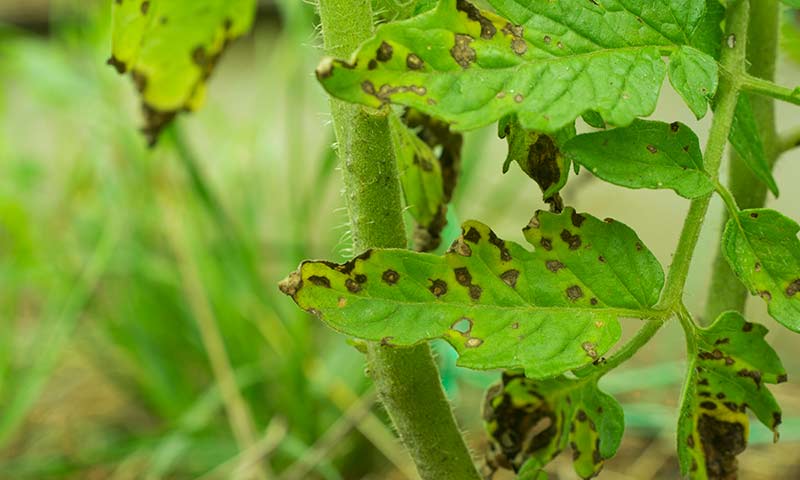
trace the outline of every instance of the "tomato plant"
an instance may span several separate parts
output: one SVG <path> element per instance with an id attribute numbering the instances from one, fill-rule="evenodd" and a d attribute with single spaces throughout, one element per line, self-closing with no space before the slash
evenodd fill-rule
<path id="1" fill-rule="evenodd" d="M 487 394 L 483 415 L 491 443 L 484 474 L 506 467 L 525 479 L 547 478 L 541 469 L 562 450 L 572 449 L 575 471 L 583 478 L 595 477 L 618 449 L 624 430 L 623 408 L 597 386 L 600 379 L 645 347 L 662 326 L 675 318 L 684 330 L 688 364 L 677 425 L 677 449 L 682 473 L 694 479 L 735 477 L 737 455 L 746 449 L 750 412 L 777 435 L 782 413 L 767 385 L 787 381 L 787 373 L 766 338 L 766 327 L 747 321 L 741 312 L 747 293 L 761 297 L 773 318 L 791 332 L 800 332 L 800 225 L 776 211 L 763 207 L 767 192 L 780 193 L 771 169 L 779 154 L 795 145 L 777 140 L 772 109 L 774 99 L 800 105 L 800 91 L 773 83 L 776 31 L 765 19 L 778 16 L 776 2 L 699 0 L 487 0 L 485 9 L 465 0 L 381 2 L 389 19 L 375 29 L 370 0 L 319 0 L 319 14 L 326 53 L 315 75 L 329 94 L 356 256 L 344 263 L 305 261 L 279 285 L 284 294 L 335 330 L 361 340 L 381 400 L 424 479 L 480 479 L 444 396 L 427 342 L 441 337 L 453 346 L 463 368 L 505 370 L 500 381 Z M 179 2 L 116 0 L 113 66 L 130 73 L 142 93 L 151 141 L 177 112 L 200 105 L 204 84 L 226 42 L 245 31 L 252 20 L 252 2 Z M 458 180 L 463 132 L 496 123 L 509 148 L 504 169 L 515 163 L 538 184 L 550 209 L 520 220 L 528 246 L 504 240 L 482 221 L 464 222 L 461 235 L 444 254 L 435 255 L 447 217 L 447 205 Z M 668 189 L 691 202 L 668 272 L 631 228 L 598 212 L 577 212 L 559 192 L 581 167 L 607 182 L 627 188 Z M 723 200 L 727 214 L 709 296 L 706 327 L 684 305 L 686 278 L 713 195 Z M 713 111 L 710 133 L 704 148 L 689 124 L 644 118 L 653 114 L 666 78 L 698 119 Z M 639 333 L 620 346 L 621 319 L 641 319 Z M 416 222 L 411 251 L 403 222 L 403 201 Z M 733 148 L 728 186 L 719 177 L 727 143 Z M 589 124 L 594 130 L 578 135 L 575 122 Z"/>

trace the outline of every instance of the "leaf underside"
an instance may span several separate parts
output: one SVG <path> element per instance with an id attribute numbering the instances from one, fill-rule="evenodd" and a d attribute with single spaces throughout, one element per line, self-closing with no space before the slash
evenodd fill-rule
<path id="1" fill-rule="evenodd" d="M 478 9 L 464 0 L 444 0 L 433 10 L 405 21 L 382 25 L 372 39 L 366 41 L 351 60 L 325 60 L 316 72 L 323 86 L 333 95 L 351 102 L 377 107 L 390 102 L 414 107 L 451 123 L 456 130 L 467 130 L 489 124 L 516 112 L 521 125 L 528 130 L 553 134 L 587 111 L 596 111 L 611 125 L 625 126 L 636 118 L 653 112 L 667 68 L 661 57 L 663 50 L 678 56 L 672 83 L 699 114 L 701 102 L 713 95 L 716 84 L 716 65 L 709 49 L 719 32 L 706 22 L 706 0 L 662 0 L 654 2 L 636 2 L 617 0 L 534 2 L 495 0 L 491 2 L 503 17 Z"/>
<path id="2" fill-rule="evenodd" d="M 664 278 L 661 266 L 632 230 L 615 220 L 604 221 L 568 208 L 561 214 L 538 212 L 525 231 L 526 238 L 536 248 L 532 252 L 515 243 L 501 240 L 488 227 L 478 222 L 465 222 L 462 235 L 443 257 L 391 249 L 373 249 L 342 265 L 323 261 L 306 261 L 280 285 L 283 292 L 292 296 L 300 307 L 315 314 L 334 329 L 355 337 L 391 345 L 409 345 L 436 338 L 444 338 L 460 353 L 459 365 L 475 369 L 522 368 L 529 377 L 540 378 L 553 376 L 599 359 L 620 338 L 620 316 L 640 317 L 657 302 Z"/>
<path id="3" fill-rule="evenodd" d="M 596 379 L 588 378 L 577 380 L 560 377 L 539 381 L 530 380 L 521 375 L 505 373 L 501 382 L 488 390 L 483 410 L 484 423 L 490 438 L 489 455 L 486 462 L 492 470 L 503 468 L 520 472 L 520 478 L 531 477 L 568 446 L 572 449 L 575 472 L 583 478 L 593 478 L 601 470 L 605 460 L 613 457 L 621 441 L 624 428 L 624 417 L 622 407 L 614 398 L 599 390 Z"/>
<path id="4" fill-rule="evenodd" d="M 613 184 L 633 188 L 672 189 L 685 198 L 696 198 L 710 193 L 715 187 L 704 169 L 702 155 L 697 137 L 688 126 L 678 122 L 670 124 L 662 122 L 637 120 L 629 126 L 577 136 L 564 146 L 564 153 L 575 162 L 585 167 L 595 175 Z"/>
<path id="5" fill-rule="evenodd" d="M 737 277 L 742 281 L 752 294 L 760 296 L 767 304 L 770 315 L 786 327 L 796 332 L 800 332 L 800 241 L 797 236 L 800 225 L 776 211 L 768 209 L 754 209 L 742 211 L 728 221 L 722 237 L 722 250 Z"/>
<path id="6" fill-rule="evenodd" d="M 707 329 L 700 329 L 696 338 L 697 350 L 693 352 L 683 398 L 678 426 L 678 452 L 682 473 L 693 479 L 711 479 L 736 478 L 737 464 L 736 456 L 746 448 L 749 431 L 749 420 L 746 411 L 748 407 L 763 424 L 774 431 L 777 439 L 777 427 L 781 421 L 781 411 L 776 401 L 764 384 L 786 382 L 786 373 L 776 353 L 763 338 L 768 331 L 764 326 L 747 322 L 738 312 L 725 312 Z"/>
<path id="7" fill-rule="evenodd" d="M 247 32 L 251 27 L 255 10 L 255 0 L 215 0 L 198 2 L 190 0 L 114 0 L 113 5 L 112 55 L 109 62 L 120 73 L 129 72 L 139 90 L 144 108 L 146 125 L 144 131 L 152 144 L 163 127 L 172 120 L 177 112 L 184 110 L 195 110 L 201 106 L 205 97 L 206 83 L 223 51 L 229 42 Z"/>

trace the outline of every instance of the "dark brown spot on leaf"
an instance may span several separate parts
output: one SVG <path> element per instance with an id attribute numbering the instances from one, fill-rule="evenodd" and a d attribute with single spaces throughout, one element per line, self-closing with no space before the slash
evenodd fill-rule
<path id="1" fill-rule="evenodd" d="M 594 306 L 598 304 L 598 299 L 593 297 L 593 298 L 590 299 L 590 304 Z"/>
<path id="2" fill-rule="evenodd" d="M 700 407 L 701 407 L 708 410 L 715 410 L 717 407 L 716 403 L 715 403 L 711 401 L 705 401 L 700 403 Z"/>
<path id="3" fill-rule="evenodd" d="M 752 331 L 753 327 L 753 324 L 749 322 L 745 322 L 742 328 L 743 333 L 744 332 L 748 332 Z"/>
<path id="4" fill-rule="evenodd" d="M 466 267 L 461 267 L 454 269 L 455 277 L 458 283 L 463 286 L 469 286 L 472 281 L 472 277 L 470 273 Z"/>
<path id="5" fill-rule="evenodd" d="M 730 339 L 726 337 L 718 339 L 715 341 L 715 345 L 717 345 L 728 344 L 730 341 Z"/>
<path id="6" fill-rule="evenodd" d="M 648 144 L 646 148 L 650 153 L 654 154 L 658 153 L 658 148 L 655 146 L 651 144 Z"/>
<path id="7" fill-rule="evenodd" d="M 446 282 L 440 279 L 432 280 L 432 283 L 429 289 L 434 296 L 438 298 L 447 293 L 447 286 Z"/>
<path id="8" fill-rule="evenodd" d="M 725 422 L 705 413 L 699 417 L 697 427 L 706 463 L 706 467 L 709 478 L 718 479 L 736 479 L 738 466 L 736 456 L 746 449 L 746 439 L 744 433 L 744 426 L 740 423 Z"/>
<path id="9" fill-rule="evenodd" d="M 384 271 L 382 275 L 382 280 L 389 285 L 393 285 L 397 283 L 399 279 L 399 275 L 396 271 L 389 269 Z"/>
<path id="10" fill-rule="evenodd" d="M 547 261 L 546 262 L 546 268 L 552 272 L 554 273 L 558 272 L 558 270 L 565 268 L 565 265 L 561 262 L 557 260 L 549 260 Z"/>
<path id="11" fill-rule="evenodd" d="M 786 289 L 786 295 L 789 297 L 793 297 L 796 293 L 800 292 L 800 279 L 795 279 Z"/>
<path id="12" fill-rule="evenodd" d="M 381 339 L 380 344 L 383 346 L 394 346 L 391 342 L 391 340 L 395 337 L 391 336 L 386 336 Z"/>
<path id="13" fill-rule="evenodd" d="M 751 213 L 750 216 L 751 218 L 756 219 L 759 217 L 759 214 L 754 212 L 755 213 Z"/>
<path id="14" fill-rule="evenodd" d="M 376 91 L 373 83 L 369 80 L 364 80 L 361 85 L 363 91 L 369 95 L 375 95 Z"/>
<path id="15" fill-rule="evenodd" d="M 409 53 L 406 58 L 406 64 L 409 69 L 414 70 L 421 70 L 424 66 L 424 61 L 420 57 L 413 53 Z"/>
<path id="16" fill-rule="evenodd" d="M 578 228 L 582 225 L 586 218 L 582 215 L 573 210 L 571 214 L 571 220 L 573 225 Z"/>
<path id="17" fill-rule="evenodd" d="M 743 369 L 737 372 L 737 375 L 741 377 L 746 377 L 751 378 L 756 385 L 757 388 L 760 388 L 761 384 L 762 376 L 759 371 Z"/>
<path id="18" fill-rule="evenodd" d="M 118 59 L 112 54 L 110 58 L 108 59 L 106 63 L 114 67 L 118 74 L 123 74 L 126 72 L 127 68 L 125 64 Z"/>
<path id="19" fill-rule="evenodd" d="M 576 301 L 582 297 L 583 297 L 583 291 L 579 286 L 575 285 L 567 288 L 566 291 L 567 296 L 572 302 Z"/>
<path id="20" fill-rule="evenodd" d="M 489 234 L 489 242 L 498 248 L 500 252 L 500 257 L 502 261 L 510 261 L 512 258 L 509 251 L 505 245 L 505 241 L 496 236 L 494 232 L 490 230 L 488 236 Z"/>
<path id="21" fill-rule="evenodd" d="M 543 236 L 540 240 L 540 244 L 545 250 L 550 251 L 552 250 L 552 240 L 548 238 L 544 237 Z"/>
<path id="22" fill-rule="evenodd" d="M 360 284 L 363 284 L 367 282 L 367 276 L 363 274 L 356 274 L 355 277 L 354 276 L 356 282 Z"/>
<path id="23" fill-rule="evenodd" d="M 500 278 L 508 285 L 515 289 L 517 281 L 519 277 L 520 273 L 517 269 L 511 269 L 501 274 Z"/>
<path id="24" fill-rule="evenodd" d="M 788 375 L 784 373 L 777 376 L 776 381 L 778 383 L 784 383 L 788 381 Z"/>
<path id="25" fill-rule="evenodd" d="M 475 228 L 471 226 L 464 236 L 464 239 L 472 243 L 477 243 L 481 240 L 481 235 L 479 231 Z"/>
<path id="26" fill-rule="evenodd" d="M 376 59 L 380 62 L 384 62 L 388 61 L 392 58 L 393 52 L 393 47 L 389 44 L 387 42 L 383 41 L 380 45 L 376 51 Z"/>
<path id="27" fill-rule="evenodd" d="M 327 277 L 314 275 L 308 277 L 308 280 L 314 285 L 326 288 L 331 288 L 331 284 L 329 279 Z"/>
<path id="28" fill-rule="evenodd" d="M 597 349 L 596 348 L 596 344 L 592 342 L 583 342 L 581 345 L 582 348 L 590 358 L 595 359 L 598 357 Z"/>
<path id="29" fill-rule="evenodd" d="M 670 124 L 670 130 L 673 134 L 674 133 L 678 132 L 680 128 L 680 124 L 678 122 L 674 122 Z"/>
<path id="30" fill-rule="evenodd" d="M 370 59 L 367 66 L 368 70 L 374 70 L 378 67 L 378 63 L 377 60 L 373 59 Z"/>
<path id="31" fill-rule="evenodd" d="M 569 250 L 577 250 L 581 246 L 582 242 L 580 236 L 576 234 L 574 236 L 568 229 L 563 229 L 560 236 L 562 240 L 569 245 Z"/>
<path id="32" fill-rule="evenodd" d="M 140 6 L 140 10 L 143 15 L 146 15 L 149 10 L 150 4 L 150 2 L 148 1 L 143 1 Z"/>
<path id="33" fill-rule="evenodd" d="M 482 293 L 482 289 L 480 286 L 476 285 L 470 285 L 469 288 L 469 294 L 472 299 L 476 301 L 480 299 Z"/>
<path id="34" fill-rule="evenodd" d="M 457 0 L 456 4 L 457 10 L 461 11 L 466 13 L 469 19 L 478 22 L 481 27 L 481 38 L 489 40 L 493 38 L 497 31 L 495 26 L 488 18 L 481 14 L 480 10 L 470 3 L 465 0 Z"/>
<path id="35" fill-rule="evenodd" d="M 606 263 L 606 261 L 605 257 L 601 255 L 601 256 L 598 257 L 598 261 L 602 263 Z"/>
<path id="36" fill-rule="evenodd" d="M 356 293 L 360 291 L 362 287 L 359 283 L 352 279 L 349 278 L 345 280 L 345 285 L 348 290 L 352 293 Z"/>
<path id="37" fill-rule="evenodd" d="M 454 59 L 462 68 L 466 69 L 476 60 L 477 56 L 476 52 L 470 45 L 473 40 L 469 35 L 459 34 L 455 34 L 455 43 L 449 52 Z"/>

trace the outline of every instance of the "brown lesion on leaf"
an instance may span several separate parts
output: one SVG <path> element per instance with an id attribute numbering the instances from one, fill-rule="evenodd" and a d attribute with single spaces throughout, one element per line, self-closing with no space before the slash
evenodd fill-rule
<path id="1" fill-rule="evenodd" d="M 757 388 L 760 388 L 762 381 L 762 376 L 761 372 L 754 370 L 741 369 L 737 373 L 738 376 L 752 379 L 755 384 Z"/>
<path id="2" fill-rule="evenodd" d="M 434 296 L 438 298 L 446 294 L 447 292 L 447 284 L 444 280 L 440 279 L 434 279 L 429 287 L 429 289 Z"/>
<path id="3" fill-rule="evenodd" d="M 391 269 L 388 269 L 382 273 L 382 280 L 386 283 L 390 285 L 395 285 L 399 280 L 399 273 Z"/>
<path id="4" fill-rule="evenodd" d="M 676 133 L 679 131 L 680 127 L 680 126 L 679 122 L 674 122 L 670 124 L 670 130 L 672 133 Z"/>
<path id="5" fill-rule="evenodd" d="M 733 479 L 737 478 L 738 463 L 736 457 L 745 450 L 747 443 L 745 435 L 745 426 L 741 423 L 724 421 L 703 412 L 699 417 L 697 423 L 697 430 L 699 434 L 706 466 L 708 477 L 714 479 Z"/>
<path id="6" fill-rule="evenodd" d="M 582 241 L 579 235 L 573 234 L 567 229 L 563 229 L 559 237 L 568 245 L 570 250 L 577 250 L 582 245 Z"/>
<path id="7" fill-rule="evenodd" d="M 391 336 L 384 336 L 386 337 L 381 338 L 380 342 L 381 346 L 390 347 L 396 346 L 390 341 L 395 337 Z"/>
<path id="8" fill-rule="evenodd" d="M 450 53 L 456 62 L 464 69 L 469 68 L 470 64 L 474 62 L 477 58 L 476 52 L 470 45 L 473 40 L 471 36 L 463 34 L 455 34 L 455 42 L 453 47 L 451 48 Z"/>
<path id="9" fill-rule="evenodd" d="M 502 384 L 494 385 L 487 393 L 483 407 L 483 419 L 490 428 L 489 451 L 487 455 L 487 465 L 494 471 L 501 468 L 517 472 L 528 459 L 558 440 L 560 434 L 558 417 L 549 402 L 537 392 L 534 381 L 506 372 L 503 376 Z M 521 382 L 534 401 L 520 405 L 506 389 L 509 384 Z M 558 447 L 553 454 L 557 454 L 562 450 Z"/>
<path id="10" fill-rule="evenodd" d="M 386 62 L 392 59 L 393 53 L 393 47 L 385 41 L 382 42 L 376 51 L 376 60 L 380 62 Z"/>
<path id="11" fill-rule="evenodd" d="M 468 269 L 469 268 L 463 267 L 458 268 L 454 269 L 455 277 L 458 283 L 463 286 L 469 286 L 472 282 L 472 278 L 471 274 Z"/>
<path id="12" fill-rule="evenodd" d="M 111 66 L 114 67 L 118 74 L 123 74 L 127 72 L 127 67 L 125 63 L 121 61 L 113 54 L 112 54 L 106 63 Z"/>
<path id="13" fill-rule="evenodd" d="M 447 252 L 451 253 L 455 253 L 461 256 L 466 257 L 470 257 L 472 254 L 472 250 L 470 246 L 465 242 L 463 238 L 457 238 L 451 245 Z"/>
<path id="14" fill-rule="evenodd" d="M 289 276 L 280 282 L 278 286 L 280 291 L 286 295 L 293 297 L 297 294 L 298 291 L 302 288 L 303 284 L 302 276 L 300 271 L 294 271 L 289 274 Z"/>
<path id="15" fill-rule="evenodd" d="M 547 260 L 545 263 L 546 268 L 550 271 L 554 273 L 556 273 L 561 269 L 565 268 L 565 265 L 561 262 L 557 260 Z"/>
<path id="16" fill-rule="evenodd" d="M 786 289 L 785 292 L 788 297 L 792 297 L 799 292 L 800 292 L 800 277 L 789 284 Z"/>
<path id="17" fill-rule="evenodd" d="M 548 238 L 544 237 L 543 236 L 540 240 L 540 245 L 547 251 L 551 251 L 553 247 L 552 246 L 552 240 Z"/>
<path id="18" fill-rule="evenodd" d="M 502 30 L 503 33 L 512 37 L 511 42 L 511 48 L 514 53 L 521 56 L 525 54 L 528 48 L 527 43 L 523 38 L 524 32 L 524 28 L 520 25 L 515 25 L 510 23 L 506 23 Z"/>
<path id="19" fill-rule="evenodd" d="M 503 282 L 512 288 L 516 288 L 516 286 L 520 273 L 517 269 L 510 269 L 501 274 L 500 277 Z"/>
<path id="20" fill-rule="evenodd" d="M 753 328 L 753 323 L 749 322 L 744 322 L 742 329 L 743 332 L 748 333 L 746 332 L 751 332 Z"/>
<path id="21" fill-rule="evenodd" d="M 362 286 L 357 282 L 353 279 L 349 278 L 345 280 L 345 286 L 350 293 L 358 293 L 362 288 Z"/>
<path id="22" fill-rule="evenodd" d="M 479 300 L 482 294 L 482 288 L 478 285 L 470 285 L 469 288 L 469 297 L 476 301 Z"/>
<path id="23" fill-rule="evenodd" d="M 598 359 L 597 345 L 593 342 L 587 342 L 582 342 L 581 346 L 588 356 L 593 359 Z M 585 413 L 581 409 L 580 413 L 581 411 L 585 416 Z"/>
<path id="24" fill-rule="evenodd" d="M 456 5 L 457 10 L 466 13 L 468 18 L 479 23 L 481 28 L 481 38 L 488 40 L 492 39 L 498 31 L 492 21 L 482 14 L 480 10 L 472 4 L 464 0 L 457 0 Z"/>
<path id="25" fill-rule="evenodd" d="M 574 302 L 583 297 L 584 294 L 580 286 L 576 285 L 572 285 L 566 289 L 566 294 L 569 299 Z"/>
<path id="26" fill-rule="evenodd" d="M 571 213 L 571 219 L 572 223 L 576 228 L 580 228 L 586 218 L 582 215 L 573 210 Z"/>
<path id="27" fill-rule="evenodd" d="M 327 277 L 323 276 L 316 275 L 312 275 L 308 277 L 309 281 L 316 286 L 327 288 L 331 288 L 331 282 Z"/>
<path id="28" fill-rule="evenodd" d="M 473 337 L 469 337 L 465 342 L 465 346 L 468 348 L 476 348 L 483 344 L 483 340 L 479 338 Z"/>
<path id="29" fill-rule="evenodd" d="M 468 231 L 463 234 L 463 238 L 468 241 L 472 243 L 476 244 L 481 240 L 481 235 L 479 231 L 474 227 L 470 227 Z"/>
<path id="30" fill-rule="evenodd" d="M 505 245 L 505 240 L 500 239 L 491 229 L 488 234 L 488 239 L 491 244 L 498 248 L 500 252 L 500 257 L 502 261 L 510 261 L 512 258 L 509 251 Z"/>
<path id="31" fill-rule="evenodd" d="M 150 1 L 146 0 L 142 2 L 140 6 L 140 10 L 143 15 L 145 15 L 148 13 L 150 6 Z"/>
<path id="32" fill-rule="evenodd" d="M 421 70 L 424 66 L 424 61 L 417 55 L 413 53 L 409 53 L 406 58 L 406 66 L 411 70 Z"/>
<path id="33" fill-rule="evenodd" d="M 655 145 L 649 144 L 646 147 L 647 150 L 652 154 L 656 154 L 658 153 L 658 149 Z"/>

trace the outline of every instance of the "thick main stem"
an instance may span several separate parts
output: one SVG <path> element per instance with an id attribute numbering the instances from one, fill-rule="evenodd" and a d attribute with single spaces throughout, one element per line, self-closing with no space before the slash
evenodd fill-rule
<path id="1" fill-rule="evenodd" d="M 368 347 L 369 369 L 377 391 L 403 442 L 414 460 L 421 477 L 426 480 L 480 480 L 442 389 L 438 371 L 427 343 L 406 349 L 370 343 Z M 359 251 L 374 247 L 406 247 L 406 241 L 401 208 L 398 176 L 385 113 L 370 112 L 362 107 L 331 99 L 331 109 L 344 178 L 347 207 L 350 217 L 354 248 Z M 346 59 L 373 31 L 371 0 L 320 0 L 319 8 L 326 53 Z"/>
<path id="2" fill-rule="evenodd" d="M 751 0 L 750 22 L 747 45 L 747 60 L 750 66 L 748 74 L 767 80 L 774 80 L 778 37 L 779 5 L 777 0 Z M 704 320 L 708 324 L 722 312 L 728 310 L 743 311 L 747 297 L 747 291 L 743 284 L 736 278 L 720 250 L 715 258 Z M 767 197 L 767 186 L 756 177 L 735 152 L 730 153 L 729 188 L 740 208 L 754 208 L 763 206 Z M 774 99 L 765 96 L 749 95 L 754 115 L 764 146 L 766 157 L 771 168 L 780 153 L 775 123 Z M 723 220 L 723 228 L 730 216 L 726 210 Z"/>

